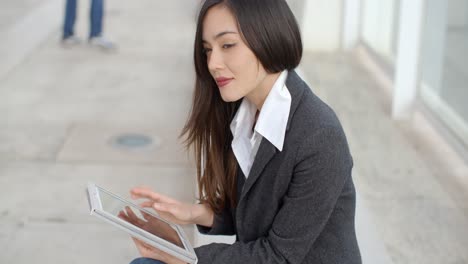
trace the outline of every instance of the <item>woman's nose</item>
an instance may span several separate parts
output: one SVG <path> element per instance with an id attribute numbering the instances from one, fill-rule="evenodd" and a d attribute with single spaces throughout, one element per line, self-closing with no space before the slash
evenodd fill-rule
<path id="1" fill-rule="evenodd" d="M 208 67 L 210 71 L 215 71 L 223 68 L 223 64 L 224 66 L 222 55 L 218 52 L 214 50 L 212 50 L 208 58 Z"/>

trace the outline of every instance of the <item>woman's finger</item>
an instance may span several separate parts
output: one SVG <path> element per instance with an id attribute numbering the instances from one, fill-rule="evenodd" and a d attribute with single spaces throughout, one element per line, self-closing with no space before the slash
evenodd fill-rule
<path id="1" fill-rule="evenodd" d="M 154 247 L 153 247 L 146 243 L 140 240 L 133 237 L 132 238 L 136 246 L 142 257 L 150 258 L 159 260 L 164 261 L 165 261 L 164 253 L 160 250 Z"/>
<path id="2" fill-rule="evenodd" d="M 145 187 L 137 187 L 130 190 L 133 199 L 135 199 L 144 198 L 153 200 L 157 202 L 172 203 L 179 203 L 178 201 L 169 197 L 155 192 Z"/>
<path id="3" fill-rule="evenodd" d="M 153 201 L 146 201 L 139 204 L 139 206 L 143 208 L 152 208 L 152 207 L 154 203 Z"/>
<path id="4" fill-rule="evenodd" d="M 152 257 L 154 256 L 149 256 L 148 251 L 149 251 L 146 245 L 141 241 L 133 237 L 132 236 L 132 240 L 133 240 L 136 247 L 142 257 Z"/>
<path id="5" fill-rule="evenodd" d="M 137 243 L 137 246 L 145 248 L 149 248 L 150 246 L 146 243 L 134 237 L 132 237 L 132 239 L 135 243 L 136 245 Z"/>
<path id="6" fill-rule="evenodd" d="M 151 188 L 146 186 L 137 186 L 139 187 L 135 187 L 131 189 L 130 188 L 130 192 L 132 199 L 146 198 L 150 199 L 150 198 L 145 196 L 147 196 L 147 193 L 149 193 L 153 192 Z"/>

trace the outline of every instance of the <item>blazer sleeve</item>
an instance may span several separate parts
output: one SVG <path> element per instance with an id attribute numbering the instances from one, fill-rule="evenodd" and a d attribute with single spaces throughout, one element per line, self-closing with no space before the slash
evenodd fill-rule
<path id="1" fill-rule="evenodd" d="M 215 243 L 195 248 L 199 264 L 215 263 L 302 263 L 305 257 L 313 247 L 328 221 L 334 209 L 345 183 L 351 177 L 352 160 L 346 139 L 341 127 L 334 126 L 317 130 L 313 136 L 305 136 L 298 149 L 293 174 L 286 194 L 283 200 L 283 204 L 275 217 L 267 236 L 248 242 L 237 242 L 231 245 Z"/>
<path id="2" fill-rule="evenodd" d="M 233 235 L 235 234 L 235 230 L 233 222 L 232 215 L 229 208 L 227 206 L 220 214 L 216 214 L 215 213 L 212 227 L 209 227 L 198 225 L 197 226 L 198 231 L 203 234 L 210 235 Z"/>

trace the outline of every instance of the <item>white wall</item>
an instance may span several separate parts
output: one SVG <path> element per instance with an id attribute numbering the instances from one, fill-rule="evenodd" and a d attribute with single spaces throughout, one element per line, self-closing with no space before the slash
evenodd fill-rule
<path id="1" fill-rule="evenodd" d="M 399 120 L 410 120 L 413 116 L 419 83 L 420 57 L 420 51 L 422 39 L 423 20 L 425 0 L 401 1 L 400 11 L 398 51 L 398 55 L 396 59 L 395 68 L 395 82 L 393 91 L 392 114 L 393 118 Z"/>
<path id="2" fill-rule="evenodd" d="M 299 25 L 300 27 L 302 24 L 304 12 L 304 8 L 306 1 L 307 0 L 286 0 L 290 8 L 294 14 Z"/>
<path id="3" fill-rule="evenodd" d="M 342 0 L 305 0 L 303 15 L 301 26 L 302 34 L 304 45 L 304 50 L 311 51 L 321 51 L 330 52 L 339 50 L 341 46 L 342 18 L 342 11 L 343 5 Z"/>
<path id="4" fill-rule="evenodd" d="M 377 1 L 373 0 L 363 0 L 362 17 L 362 40 L 380 55 L 389 60 L 393 61 L 395 57 L 393 46 L 396 27 L 395 26 L 395 14 L 397 6 L 397 2 L 394 0 Z"/>
<path id="5" fill-rule="evenodd" d="M 359 41 L 360 35 L 360 26 L 361 8 L 362 0 L 345 0 L 343 4 L 343 37 L 342 41 L 343 45 L 343 49 L 348 50 L 355 48 Z"/>

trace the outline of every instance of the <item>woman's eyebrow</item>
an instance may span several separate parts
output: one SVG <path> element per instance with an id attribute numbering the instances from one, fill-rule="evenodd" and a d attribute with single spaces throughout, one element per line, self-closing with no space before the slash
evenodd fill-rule
<path id="1" fill-rule="evenodd" d="M 227 34 L 238 34 L 237 32 L 233 31 L 225 31 L 221 32 L 215 35 L 214 39 L 216 40 L 217 39 Z M 201 41 L 204 43 L 208 43 L 208 41 L 204 40 Z"/>

